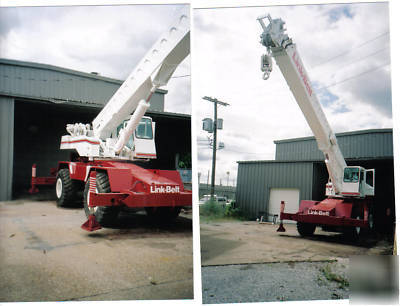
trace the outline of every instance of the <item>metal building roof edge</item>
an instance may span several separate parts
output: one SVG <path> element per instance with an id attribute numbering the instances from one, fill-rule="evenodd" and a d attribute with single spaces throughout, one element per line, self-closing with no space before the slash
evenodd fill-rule
<path id="1" fill-rule="evenodd" d="M 237 164 L 253 164 L 270 163 L 308 163 L 317 162 L 321 162 L 321 160 L 250 160 L 248 161 L 236 161 Z"/>
<path id="2" fill-rule="evenodd" d="M 336 137 L 346 136 L 353 135 L 369 134 L 376 133 L 392 133 L 394 129 L 390 128 L 383 128 L 381 129 L 369 129 L 353 131 L 346 132 L 336 133 Z M 307 136 L 305 137 L 294 138 L 279 140 L 274 140 L 274 144 L 286 143 L 310 140 L 315 140 L 315 136 Z"/>
<path id="3" fill-rule="evenodd" d="M 10 93 L 0 91 L 0 96 L 12 98 L 16 100 L 30 100 L 40 102 L 50 102 L 54 104 L 66 104 L 77 105 L 95 107 L 99 108 L 103 108 L 104 106 L 105 105 L 99 103 L 88 101 L 84 101 L 68 100 L 56 98 L 46 97 L 27 95 L 25 95 Z"/>
<path id="4" fill-rule="evenodd" d="M 96 108 L 100 109 L 104 107 L 104 105 L 92 102 L 86 101 L 63 100 L 52 98 L 36 97 L 32 96 L 18 95 L 13 95 L 6 93 L 0 91 L 0 97 L 4 97 L 15 98 L 18 100 L 31 100 L 41 102 L 56 104 L 60 104 L 73 106 L 90 107 Z M 147 114 L 168 117 L 170 118 L 191 119 L 191 114 L 178 113 L 172 112 L 150 110 L 145 113 Z"/>
<path id="5" fill-rule="evenodd" d="M 12 59 L 0 58 L 0 64 L 18 66 L 25 67 L 29 67 L 38 69 L 58 71 L 59 72 L 70 74 L 87 78 L 95 79 L 119 85 L 121 85 L 124 81 L 95 74 L 80 71 L 66 68 L 58 66 L 33 62 L 24 61 L 16 60 Z M 157 89 L 156 93 L 157 92 L 161 94 L 166 94 L 169 90 L 161 89 Z"/>
<path id="6" fill-rule="evenodd" d="M 168 117 L 171 118 L 171 117 L 185 119 L 191 119 L 191 114 L 177 113 L 172 112 L 168 112 L 162 111 L 163 112 L 157 111 L 150 111 L 150 110 L 145 113 L 151 115 L 151 114 L 155 115 Z"/>
<path id="7" fill-rule="evenodd" d="M 322 160 L 318 160 L 312 159 L 314 160 L 261 160 L 241 161 L 236 161 L 237 164 L 260 164 L 264 163 L 266 164 L 271 163 L 269 164 L 278 163 L 323 163 L 325 162 L 321 159 Z M 359 161 L 367 161 L 372 159 L 367 157 L 363 157 L 361 158 L 346 158 L 347 163 L 348 162 Z M 394 159 L 393 156 L 389 156 L 385 157 L 374 157 L 373 160 L 389 160 Z"/>

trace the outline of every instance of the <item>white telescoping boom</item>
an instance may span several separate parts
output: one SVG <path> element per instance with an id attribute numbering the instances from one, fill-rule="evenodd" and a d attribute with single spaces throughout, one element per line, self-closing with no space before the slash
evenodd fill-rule
<path id="1" fill-rule="evenodd" d="M 269 14 L 257 18 L 263 29 L 261 36 L 261 44 L 267 48 L 267 54 L 263 55 L 261 59 L 261 69 L 264 73 L 263 78 L 267 80 L 272 69 L 272 63 L 271 56 L 274 58 L 289 86 L 312 131 L 315 136 L 319 149 L 323 152 L 330 182 L 327 184 L 326 193 L 327 196 L 345 197 L 362 197 L 374 195 L 374 169 L 366 170 L 363 167 L 347 166 L 343 156 L 337 143 L 336 137 L 329 125 L 308 76 L 297 50 L 296 46 L 285 32 L 284 26 L 285 22 L 281 19 L 272 19 Z M 268 27 L 263 23 L 266 17 L 269 21 Z"/>
<path id="2" fill-rule="evenodd" d="M 175 70 L 190 52 L 190 42 L 189 11 L 186 7 L 177 14 L 176 20 L 152 47 L 128 77 L 93 121 L 92 126 L 80 124 L 67 125 L 67 131 L 71 134 L 62 136 L 61 149 L 76 149 L 80 156 L 85 156 L 91 158 L 102 157 L 124 159 L 133 159 L 142 157 L 155 158 L 154 138 L 151 146 L 147 145 L 147 152 L 140 152 L 142 156 L 137 154 L 135 147 L 125 147 L 127 143 L 135 130 L 140 123 L 146 111 L 150 105 L 149 100 L 156 89 L 167 84 Z M 118 136 L 117 129 L 123 124 Z M 125 121 L 135 109 L 128 122 Z M 154 130 L 154 124 L 149 128 Z"/>

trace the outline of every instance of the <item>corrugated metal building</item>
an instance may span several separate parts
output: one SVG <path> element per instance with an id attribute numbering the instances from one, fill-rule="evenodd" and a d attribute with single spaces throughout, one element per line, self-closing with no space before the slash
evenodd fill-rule
<path id="1" fill-rule="evenodd" d="M 123 82 L 118 80 L 101 76 L 96 73 L 86 73 L 49 65 L 5 59 L 0 60 L 0 200 L 8 200 L 26 190 L 30 184 L 31 168 L 33 163 L 38 164 L 38 176 L 47 176 L 50 168 L 56 167 L 58 160 L 69 160 L 69 151 L 59 149 L 61 136 L 66 134 L 65 124 L 78 122 L 87 123 L 91 122 L 101 109 Z M 176 165 L 177 154 L 183 155 L 191 153 L 191 131 L 189 115 L 170 113 L 164 112 L 164 96 L 167 90 L 158 90 L 151 98 L 151 105 L 147 113 L 156 123 L 156 143 L 158 159 L 149 166 L 164 169 L 174 169 Z"/>
<path id="2" fill-rule="evenodd" d="M 289 212 L 297 212 L 299 200 L 323 200 L 325 191 L 325 185 L 328 179 L 328 174 L 323 160 L 323 155 L 318 148 L 314 136 L 301 138 L 275 141 L 276 147 L 275 160 L 259 161 L 239 161 L 236 196 L 237 204 L 249 217 L 255 218 L 264 212 L 273 215 L 279 214 L 280 200 L 287 202 L 285 210 Z M 388 220 L 392 220 L 394 212 L 394 182 L 392 129 L 374 129 L 336 134 L 340 147 L 348 165 L 358 165 L 368 169 L 375 169 L 375 193 L 374 202 L 376 225 L 383 227 Z"/>

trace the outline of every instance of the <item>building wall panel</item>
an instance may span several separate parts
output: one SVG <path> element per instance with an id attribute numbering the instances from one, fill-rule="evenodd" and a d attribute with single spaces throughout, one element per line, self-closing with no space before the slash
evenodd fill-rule
<path id="1" fill-rule="evenodd" d="M 11 200 L 12 192 L 13 157 L 14 133 L 14 101 L 10 98 L 0 97 L 0 138 L 1 142 L 0 149 L 0 201 Z"/>
<path id="2" fill-rule="evenodd" d="M 40 64 L 0 59 L 0 95 L 52 101 L 62 103 L 79 103 L 85 105 L 101 106 L 106 104 L 123 82 L 119 80 L 104 77 L 88 73 L 84 73 L 58 67 Z M 164 100 L 163 95 L 166 91 L 158 91 L 152 97 L 151 102 L 150 111 L 164 111 Z"/>
<path id="3" fill-rule="evenodd" d="M 309 199 L 312 197 L 313 169 L 312 163 L 302 162 L 290 163 L 292 162 L 282 162 L 269 161 L 265 162 L 239 162 L 238 169 L 238 177 L 236 195 L 237 204 L 249 217 L 254 218 L 258 216 L 260 211 L 268 211 L 269 193 L 271 188 L 296 188 L 300 190 L 300 199 Z"/>
<path id="4" fill-rule="evenodd" d="M 381 129 L 377 130 L 368 130 L 336 134 L 339 146 L 345 159 L 385 158 L 393 156 L 393 144 L 392 129 Z M 310 161 L 323 160 L 324 158 L 322 153 L 318 148 L 316 141 L 314 137 L 306 137 L 303 138 L 275 141 L 276 147 L 276 154 L 275 159 L 285 161 Z"/>

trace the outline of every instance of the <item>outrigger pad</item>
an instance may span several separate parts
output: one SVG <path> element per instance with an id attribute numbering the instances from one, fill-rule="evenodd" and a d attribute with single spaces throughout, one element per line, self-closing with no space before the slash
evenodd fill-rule
<path id="1" fill-rule="evenodd" d="M 277 232 L 285 232 L 286 230 L 284 227 L 282 222 L 281 222 L 278 229 L 277 228 Z"/>
<path id="2" fill-rule="evenodd" d="M 35 194 L 39 192 L 39 189 L 35 186 L 36 187 L 32 186 L 29 190 L 30 195 L 31 194 Z"/>
<path id="3" fill-rule="evenodd" d="M 81 228 L 87 231 L 94 231 L 102 228 L 98 222 L 93 214 L 90 214 L 87 221 L 83 224 L 82 223 Z"/>

